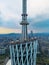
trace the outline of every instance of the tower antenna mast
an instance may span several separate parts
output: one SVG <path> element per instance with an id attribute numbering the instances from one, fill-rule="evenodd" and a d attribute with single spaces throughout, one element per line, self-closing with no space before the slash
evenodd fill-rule
<path id="1" fill-rule="evenodd" d="M 27 40 L 28 35 L 27 34 L 27 26 L 29 23 L 27 21 L 27 0 L 23 0 L 22 3 L 23 1 L 22 7 L 23 5 L 22 12 L 22 22 L 20 23 L 22 26 L 22 40 Z"/>

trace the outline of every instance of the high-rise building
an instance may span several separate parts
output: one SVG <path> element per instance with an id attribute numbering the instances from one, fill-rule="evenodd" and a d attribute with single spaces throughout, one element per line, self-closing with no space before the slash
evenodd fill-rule
<path id="1" fill-rule="evenodd" d="M 37 50 L 37 46 L 38 42 L 36 38 L 28 38 L 27 31 L 27 26 L 29 23 L 27 21 L 27 0 L 22 0 L 23 2 L 23 6 L 22 4 L 23 8 L 22 18 L 22 22 L 20 23 L 22 26 L 22 35 L 21 40 L 11 41 L 10 44 L 9 48 L 10 46 L 10 53 L 11 61 L 11 65 L 36 65 L 36 60 Z"/>

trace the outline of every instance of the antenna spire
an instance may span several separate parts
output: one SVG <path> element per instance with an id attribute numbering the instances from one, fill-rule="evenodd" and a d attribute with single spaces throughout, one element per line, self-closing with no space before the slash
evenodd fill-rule
<path id="1" fill-rule="evenodd" d="M 22 26 L 22 40 L 27 40 L 27 26 L 29 23 L 27 21 L 27 0 L 23 0 L 23 4 L 22 7 L 23 5 L 22 11 L 23 9 L 22 14 L 22 22 L 20 23 Z"/>

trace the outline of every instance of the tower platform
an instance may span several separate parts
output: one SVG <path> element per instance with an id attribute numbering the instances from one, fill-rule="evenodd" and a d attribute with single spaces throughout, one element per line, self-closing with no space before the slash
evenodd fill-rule
<path id="1" fill-rule="evenodd" d="M 23 22 L 23 21 L 19 24 L 24 25 L 28 25 L 30 24 L 26 21 Z"/>

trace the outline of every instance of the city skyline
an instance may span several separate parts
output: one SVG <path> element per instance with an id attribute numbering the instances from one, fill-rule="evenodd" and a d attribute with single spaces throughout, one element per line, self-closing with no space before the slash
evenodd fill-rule
<path id="1" fill-rule="evenodd" d="M 22 21 L 21 18 L 22 9 L 22 5 L 20 4 L 22 4 L 22 0 L 18 1 L 20 0 L 1 0 L 3 1 L 0 0 L 0 31 L 1 29 L 0 34 L 3 33 L 20 33 L 21 31 L 21 27 L 19 23 Z M 28 21 L 30 24 L 28 28 L 29 32 L 31 30 L 33 30 L 33 32 L 47 32 L 48 34 L 49 30 L 48 31 L 49 27 L 49 0 L 27 0 L 27 4 L 29 4 L 27 6 L 28 10 L 27 8 L 28 17 Z"/>

